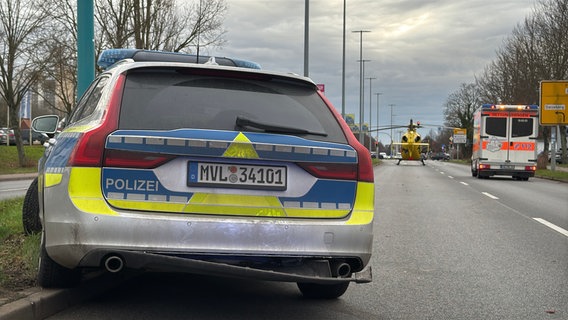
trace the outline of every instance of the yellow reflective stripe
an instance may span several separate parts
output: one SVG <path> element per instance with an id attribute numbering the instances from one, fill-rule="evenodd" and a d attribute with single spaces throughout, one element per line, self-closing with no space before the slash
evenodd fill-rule
<path id="1" fill-rule="evenodd" d="M 104 199 L 101 190 L 101 168 L 87 168 L 73 167 L 70 172 L 70 176 L 68 190 L 71 200 L 76 207 L 80 210 L 87 213 L 111 215 L 118 215 L 115 211 L 110 208 Z"/>
<path id="2" fill-rule="evenodd" d="M 357 186 L 356 201 L 352 212 L 350 218 L 347 222 L 347 224 L 352 225 L 361 225 L 368 224 L 372 223 L 374 216 L 374 184 L 366 182 L 359 182 Z"/>
<path id="3" fill-rule="evenodd" d="M 273 196 L 261 196 L 239 195 L 224 194 L 202 193 L 196 193 L 190 198 L 189 204 L 219 205 L 243 206 L 248 207 L 276 207 L 281 208 L 282 206 L 278 198 Z"/>
<path id="4" fill-rule="evenodd" d="M 82 133 L 91 129 L 95 127 L 100 123 L 97 122 L 91 122 L 91 123 L 84 125 L 69 127 L 65 128 L 65 130 L 61 132 L 63 133 L 72 132 Z"/>
<path id="5" fill-rule="evenodd" d="M 60 183 L 61 183 L 63 175 L 60 173 L 45 173 L 45 187 L 49 187 L 57 185 Z"/>
<path id="6" fill-rule="evenodd" d="M 285 217 L 286 215 L 278 198 L 271 196 L 258 196 L 238 195 L 216 194 L 197 193 L 193 195 L 184 211 L 185 212 L 210 214 L 225 215 L 267 216 L 268 217 Z"/>
<path id="7" fill-rule="evenodd" d="M 234 206 L 212 205 L 190 204 L 184 209 L 184 212 L 189 213 L 221 215 L 255 216 L 258 217 L 286 217 L 284 210 L 280 208 L 268 207 L 238 207 Z"/>
<path id="8" fill-rule="evenodd" d="M 322 209 L 316 208 L 318 209 L 302 208 L 286 208 L 286 216 L 296 218 L 328 218 L 326 219 L 335 218 L 340 218 L 344 217 L 349 214 L 349 210 L 326 209 Z"/>
<path id="9" fill-rule="evenodd" d="M 101 168 L 94 168 L 72 167 L 70 173 L 69 188 L 69 195 L 72 197 L 85 197 L 98 198 L 102 199 L 103 197 L 101 190 Z"/>
<path id="10" fill-rule="evenodd" d="M 230 145 L 226 150 L 223 155 L 225 157 L 237 158 L 258 159 L 259 157 L 257 153 L 249 139 L 241 132 L 238 134 Z"/>

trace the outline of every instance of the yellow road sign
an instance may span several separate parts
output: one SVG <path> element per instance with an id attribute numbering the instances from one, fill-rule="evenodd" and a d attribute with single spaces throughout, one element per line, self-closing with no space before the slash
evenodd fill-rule
<path id="1" fill-rule="evenodd" d="M 568 125 L 568 81 L 564 80 L 559 81 L 551 80 L 543 80 L 540 84 L 540 102 L 539 106 L 540 114 L 540 124 L 545 126 Z"/>

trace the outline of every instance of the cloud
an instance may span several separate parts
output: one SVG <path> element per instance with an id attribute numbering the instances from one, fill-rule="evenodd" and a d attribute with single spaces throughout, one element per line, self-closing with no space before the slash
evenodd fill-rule
<path id="1" fill-rule="evenodd" d="M 410 117 L 425 123 L 443 124 L 443 104 L 450 93 L 458 89 L 461 83 L 473 82 L 475 77 L 494 57 L 496 51 L 517 24 L 522 22 L 534 7 L 534 0 L 359 0 L 347 0 L 346 39 L 346 113 L 355 113 L 358 121 L 359 113 L 359 62 L 360 34 L 352 31 L 361 30 L 372 31 L 363 35 L 363 59 L 372 60 L 365 64 L 365 77 L 377 77 L 372 82 L 372 121 L 376 123 L 376 92 L 380 92 L 381 126 L 390 124 L 390 104 L 394 104 L 394 123 L 407 123 Z M 229 7 L 225 22 L 227 44 L 214 53 L 257 61 L 265 69 L 303 74 L 304 62 L 304 0 L 226 0 Z M 343 34 L 343 0 L 310 0 L 309 75 L 316 83 L 326 84 L 326 94 L 337 109 L 341 111 L 342 44 Z M 369 119 L 369 80 L 365 80 L 365 121 Z"/>

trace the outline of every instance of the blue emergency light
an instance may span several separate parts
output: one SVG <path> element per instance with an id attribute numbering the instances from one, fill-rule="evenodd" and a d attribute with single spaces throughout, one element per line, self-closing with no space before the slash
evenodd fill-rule
<path id="1" fill-rule="evenodd" d="M 132 59 L 133 61 L 156 62 L 171 62 L 194 63 L 198 63 L 203 64 L 212 61 L 219 65 L 229 66 L 253 69 L 261 69 L 260 65 L 254 62 L 244 60 L 221 57 L 200 56 L 176 52 L 159 51 L 138 49 L 107 49 L 102 52 L 97 62 L 98 66 L 104 69 L 108 69 L 118 62 L 125 59 Z"/>

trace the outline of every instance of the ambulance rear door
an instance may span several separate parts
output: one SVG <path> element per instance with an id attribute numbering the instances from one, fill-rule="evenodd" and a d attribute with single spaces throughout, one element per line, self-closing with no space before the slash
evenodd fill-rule
<path id="1" fill-rule="evenodd" d="M 537 112 L 527 112 L 529 111 L 519 112 L 511 111 L 510 114 L 508 128 L 509 132 L 508 135 L 509 139 L 508 144 L 508 160 L 514 163 L 521 163 L 536 162 L 536 140 L 538 133 L 538 116 Z"/>

